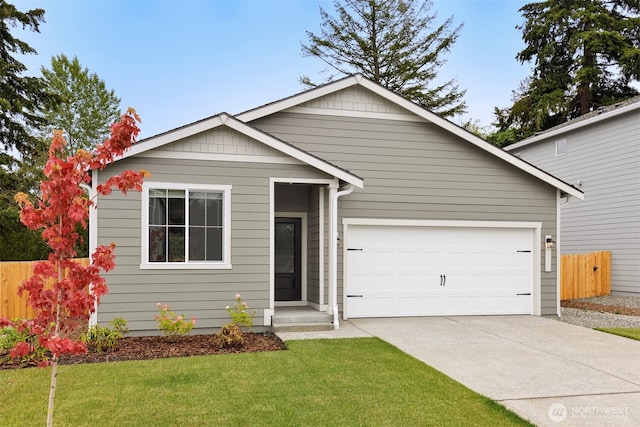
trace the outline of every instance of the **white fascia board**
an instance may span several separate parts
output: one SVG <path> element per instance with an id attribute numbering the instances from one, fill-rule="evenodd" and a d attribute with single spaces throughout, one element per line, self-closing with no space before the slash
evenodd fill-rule
<path id="1" fill-rule="evenodd" d="M 287 144 L 256 129 L 247 125 L 241 121 L 230 116 L 224 124 L 230 128 L 298 160 L 330 175 L 338 178 L 359 188 L 363 188 L 364 184 L 364 180 L 320 159 L 305 152 L 291 145 Z"/>
<path id="2" fill-rule="evenodd" d="M 425 120 L 439 126 L 445 130 L 463 139 L 552 186 L 583 201 L 585 196 L 581 191 L 512 155 L 443 118 L 425 109 L 359 74 L 357 74 L 300 94 L 237 115 L 236 118 L 244 122 L 248 122 L 297 106 L 301 104 L 358 84 L 370 90 L 380 96 L 413 113 Z"/>
<path id="3" fill-rule="evenodd" d="M 123 156 L 116 158 L 116 161 L 136 155 L 162 146 L 193 135 L 209 130 L 213 129 L 223 124 L 228 116 L 227 114 L 221 114 L 165 133 L 139 142 L 133 145 Z"/>
<path id="4" fill-rule="evenodd" d="M 389 100 L 423 118 L 428 121 L 465 140 L 489 153 L 526 172 L 562 191 L 579 199 L 584 201 L 584 195 L 581 191 L 570 185 L 535 167 L 477 136 L 441 117 L 424 109 L 416 104 L 371 81 L 363 78 L 359 83 L 373 92 Z"/>
<path id="5" fill-rule="evenodd" d="M 236 118 L 244 122 L 248 122 L 270 115 L 301 104 L 330 94 L 355 85 L 363 78 L 359 75 L 355 75 L 319 87 L 311 90 L 306 91 L 266 105 L 235 115 Z"/>
<path id="6" fill-rule="evenodd" d="M 365 182 L 360 178 L 332 165 L 293 146 L 285 143 L 260 131 L 225 113 L 207 119 L 166 133 L 134 145 L 122 156 L 115 160 L 119 160 L 144 153 L 175 141 L 224 125 L 289 156 L 337 178 L 354 185 L 359 188 L 363 188 Z"/>
<path id="7" fill-rule="evenodd" d="M 505 150 L 510 151 L 532 144 L 539 141 L 559 136 L 583 127 L 595 124 L 602 121 L 607 120 L 626 113 L 640 108 L 640 102 L 637 102 L 618 109 L 603 113 L 588 119 L 579 121 L 575 123 L 547 132 L 542 133 L 505 147 Z"/>

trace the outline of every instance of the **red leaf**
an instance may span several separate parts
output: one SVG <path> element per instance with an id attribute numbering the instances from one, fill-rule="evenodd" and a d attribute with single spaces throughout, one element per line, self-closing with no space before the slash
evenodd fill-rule
<path id="1" fill-rule="evenodd" d="M 42 231 L 42 238 L 52 250 L 47 261 L 37 263 L 34 267 L 33 275 L 19 287 L 18 294 L 28 293 L 27 302 L 36 312 L 33 320 L 15 323 L 15 327 L 22 331 L 27 330 L 37 336 L 40 343 L 56 354 L 86 352 L 86 344 L 68 337 L 80 325 L 85 325 L 99 300 L 108 290 L 105 280 L 99 273 L 115 268 L 114 245 L 98 247 L 93 255 L 92 264 L 86 267 L 80 266 L 71 259 L 76 255 L 75 247 L 80 238 L 76 230 L 78 225 L 86 227 L 90 208 L 95 203 L 88 199 L 80 184 L 91 182 L 90 169 L 101 170 L 131 147 L 139 131 L 137 124 L 140 120 L 134 110 L 130 109 L 112 127 L 111 136 L 92 152 L 78 150 L 72 157 L 65 154 L 66 142 L 61 132 L 54 132 L 47 163 L 44 168 L 45 180 L 41 182 L 39 199 L 33 204 L 27 194 L 19 193 L 15 198 L 21 209 L 20 216 L 21 222 L 31 229 Z M 114 187 L 125 193 L 129 190 L 141 191 L 146 172 L 125 171 L 120 175 L 112 177 L 97 187 L 97 194 L 109 195 Z M 12 350 L 12 354 L 23 355 L 33 350 L 27 343 L 20 343 Z M 0 318 L 0 326 L 9 324 L 7 320 Z"/>

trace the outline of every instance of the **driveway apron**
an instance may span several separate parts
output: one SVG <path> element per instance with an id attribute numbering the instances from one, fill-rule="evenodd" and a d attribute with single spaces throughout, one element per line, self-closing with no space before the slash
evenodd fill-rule
<path id="1" fill-rule="evenodd" d="M 540 426 L 640 426 L 640 342 L 537 316 L 462 316 L 452 317 L 387 318 L 379 319 L 349 319 L 353 326 L 382 339 L 435 368 L 475 391 L 501 403 L 523 417 Z"/>

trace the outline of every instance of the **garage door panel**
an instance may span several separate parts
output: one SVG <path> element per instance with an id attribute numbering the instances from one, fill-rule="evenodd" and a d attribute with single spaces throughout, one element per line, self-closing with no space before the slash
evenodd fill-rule
<path id="1" fill-rule="evenodd" d="M 533 263 L 532 258 L 533 231 L 528 229 L 435 228 L 429 227 L 356 226 L 351 226 L 348 235 L 348 248 L 358 249 L 347 253 L 347 275 L 346 280 L 347 294 L 357 297 L 347 297 L 347 317 L 369 317 L 486 314 L 530 314 L 532 310 Z"/>

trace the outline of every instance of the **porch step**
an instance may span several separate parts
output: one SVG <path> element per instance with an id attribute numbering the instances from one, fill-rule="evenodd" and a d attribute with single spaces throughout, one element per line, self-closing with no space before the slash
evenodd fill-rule
<path id="1" fill-rule="evenodd" d="M 273 332 L 304 332 L 323 331 L 327 331 L 335 329 L 332 323 L 323 323 L 315 322 L 313 323 L 273 323 L 272 328 Z"/>
<path id="2" fill-rule="evenodd" d="M 332 322 L 332 317 L 325 312 L 320 312 L 307 307 L 277 307 L 272 318 L 272 330 L 275 332 L 293 332 L 316 331 L 322 331 L 334 329 Z"/>

